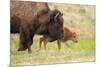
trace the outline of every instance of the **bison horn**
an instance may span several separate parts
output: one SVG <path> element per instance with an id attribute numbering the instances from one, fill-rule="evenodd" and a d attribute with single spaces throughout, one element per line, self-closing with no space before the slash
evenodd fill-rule
<path id="1" fill-rule="evenodd" d="M 61 14 L 58 12 L 54 18 L 54 21 L 57 21 L 57 17 Z"/>

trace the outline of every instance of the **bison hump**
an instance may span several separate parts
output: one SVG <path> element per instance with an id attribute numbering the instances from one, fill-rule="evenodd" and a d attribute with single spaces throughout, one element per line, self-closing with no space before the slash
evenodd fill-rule
<path id="1" fill-rule="evenodd" d="M 11 12 L 11 16 L 15 15 L 22 19 L 26 20 L 30 20 L 33 19 L 35 13 L 40 10 L 45 9 L 49 9 L 47 3 L 38 2 L 24 1 L 11 1 L 10 5 L 11 3 L 10 7 L 11 5 L 11 10 L 10 8 Z"/>

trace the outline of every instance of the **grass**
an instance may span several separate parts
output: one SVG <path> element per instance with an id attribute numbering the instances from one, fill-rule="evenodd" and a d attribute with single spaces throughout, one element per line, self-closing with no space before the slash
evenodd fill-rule
<path id="1" fill-rule="evenodd" d="M 28 64 L 34 65 L 43 64 L 47 64 L 62 63 L 66 63 L 79 62 L 94 61 L 95 61 L 95 42 L 94 40 L 89 38 L 85 39 L 79 39 L 79 42 L 77 43 L 72 43 L 71 41 L 67 42 L 67 45 L 63 43 L 62 44 L 62 48 L 59 52 L 58 49 L 56 42 L 48 43 L 47 48 L 47 49 L 45 52 L 43 45 L 42 48 L 40 51 L 36 51 L 39 49 L 39 44 L 37 36 L 34 40 L 34 44 L 32 46 L 32 53 L 30 54 L 26 51 L 19 52 L 17 51 L 18 45 L 18 40 L 17 38 L 13 39 L 11 39 L 11 64 L 12 66 L 17 65 L 30 65 Z"/>

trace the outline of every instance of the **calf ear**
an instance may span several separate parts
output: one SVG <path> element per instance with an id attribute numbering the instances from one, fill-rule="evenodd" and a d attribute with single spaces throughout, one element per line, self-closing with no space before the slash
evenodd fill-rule
<path id="1" fill-rule="evenodd" d="M 73 35 L 76 36 L 77 36 L 77 33 L 76 32 L 72 32 Z"/>
<path id="2" fill-rule="evenodd" d="M 76 34 L 76 32 L 73 32 L 73 34 Z"/>

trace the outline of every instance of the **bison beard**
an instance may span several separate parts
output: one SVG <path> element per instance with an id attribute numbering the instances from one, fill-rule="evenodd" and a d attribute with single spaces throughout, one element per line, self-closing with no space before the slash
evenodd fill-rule
<path id="1" fill-rule="evenodd" d="M 62 14 L 59 10 L 55 9 L 56 10 L 50 10 L 47 4 L 47 3 L 36 2 L 32 3 L 34 2 L 22 1 L 11 1 L 11 33 L 20 33 L 20 42 L 19 46 L 18 51 L 22 51 L 28 49 L 28 52 L 31 52 L 31 46 L 33 42 L 33 38 L 35 34 L 43 35 L 47 35 L 49 37 L 49 41 L 53 41 L 59 39 L 63 37 L 63 21 Z"/>

